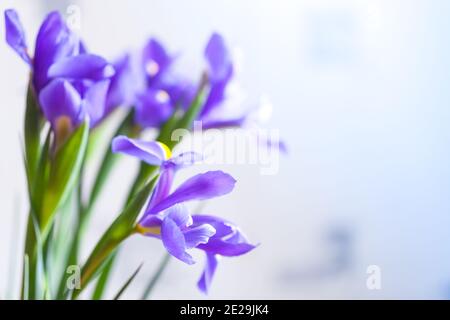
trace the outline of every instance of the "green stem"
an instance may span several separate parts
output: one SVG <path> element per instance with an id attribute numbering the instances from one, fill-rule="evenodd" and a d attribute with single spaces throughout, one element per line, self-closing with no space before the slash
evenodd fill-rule
<path id="1" fill-rule="evenodd" d="M 27 256 L 27 261 L 26 266 L 24 260 L 23 271 L 23 276 L 21 298 L 22 299 L 25 297 L 32 300 L 35 299 L 36 281 L 36 241 L 37 241 L 33 223 L 32 220 L 32 214 L 30 209 L 30 211 L 28 219 L 26 235 L 25 252 L 25 256 Z M 26 276 L 27 279 L 25 279 L 25 274 Z M 27 282 L 27 285 L 24 283 Z"/>
<path id="2" fill-rule="evenodd" d="M 103 235 L 90 255 L 81 272 L 81 285 L 80 289 L 76 290 L 73 295 L 73 299 L 76 299 L 92 278 L 96 275 L 99 270 L 115 251 L 123 241 L 136 232 L 135 227 L 135 223 L 138 216 L 155 186 L 158 176 L 149 179 L 149 181 L 145 186 L 132 200 L 110 226 Z"/>

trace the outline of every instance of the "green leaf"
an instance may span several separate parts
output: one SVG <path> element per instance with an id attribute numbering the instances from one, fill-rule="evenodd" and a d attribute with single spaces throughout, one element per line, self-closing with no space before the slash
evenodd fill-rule
<path id="1" fill-rule="evenodd" d="M 69 275 L 66 271 L 68 266 L 77 264 L 77 260 L 70 260 L 71 256 L 71 245 L 75 240 L 76 234 L 76 230 L 75 226 L 77 225 L 78 217 L 78 211 L 74 209 L 77 196 L 75 190 L 73 190 L 71 195 L 58 212 L 58 214 L 55 218 L 54 225 L 54 231 L 52 239 L 52 249 L 53 255 L 52 268 L 49 272 L 50 274 L 51 271 L 54 288 L 58 287 L 57 293 L 55 297 L 57 299 L 63 299 L 65 292 L 67 279 Z"/>
<path id="2" fill-rule="evenodd" d="M 51 130 L 49 129 L 43 146 L 40 154 L 40 158 L 38 163 L 34 181 L 28 181 L 32 184 L 29 187 L 29 194 L 31 205 L 32 210 L 37 217 L 41 209 L 42 203 L 46 190 L 46 186 L 47 186 L 50 167 L 50 162 L 49 151 L 51 139 Z"/>
<path id="3" fill-rule="evenodd" d="M 129 278 L 124 284 L 118 292 L 114 297 L 113 300 L 118 300 L 132 282 L 139 272 L 143 265 L 143 263 L 142 262 L 139 266 Z"/>
<path id="4" fill-rule="evenodd" d="M 121 242 L 134 233 L 134 229 L 137 217 L 146 203 L 152 190 L 153 190 L 159 176 L 156 176 L 147 183 L 147 184 L 133 199 L 130 203 L 115 220 L 107 230 L 99 241 L 83 267 L 81 277 L 81 289 L 74 292 L 74 297 L 76 298 L 82 290 L 83 290 L 99 269 L 117 248 Z"/>
<path id="5" fill-rule="evenodd" d="M 48 230 L 48 228 L 55 212 L 58 208 L 71 192 L 79 176 L 80 170 L 86 150 L 89 131 L 89 122 L 85 121 L 68 139 L 57 151 L 51 164 L 49 179 L 43 201 L 42 208 L 39 213 L 41 230 L 44 230 L 44 235 Z"/>
<path id="6" fill-rule="evenodd" d="M 33 297 L 39 297 L 45 299 L 47 295 L 49 288 L 49 284 L 48 279 L 46 273 L 46 266 L 44 252 L 43 248 L 45 244 L 41 233 L 39 227 L 38 223 L 34 217 L 32 217 L 32 220 L 36 238 L 36 253 L 35 278 L 36 284 L 35 291 Z"/>
<path id="7" fill-rule="evenodd" d="M 24 257 L 23 277 L 22 299 L 24 300 L 28 300 L 29 286 L 30 279 L 29 274 L 29 258 L 27 254 L 25 254 Z"/>
<path id="8" fill-rule="evenodd" d="M 31 299 L 35 299 L 36 260 L 37 239 L 34 225 L 38 218 L 37 212 L 39 212 L 42 202 L 43 196 L 45 192 L 48 175 L 49 165 L 49 160 L 48 156 L 49 152 L 49 147 L 51 139 L 50 130 L 49 131 L 41 153 L 35 179 L 34 181 L 28 181 L 28 192 L 30 204 L 30 208 L 28 218 L 25 247 L 25 252 L 27 256 L 28 270 L 28 285 L 26 291 L 23 283 L 22 290 L 22 296 L 26 295 Z"/>
<path id="9" fill-rule="evenodd" d="M 27 178 L 29 182 L 33 182 L 34 180 L 40 153 L 40 136 L 42 124 L 42 118 L 39 106 L 37 102 L 36 95 L 32 86 L 31 81 L 27 91 L 27 96 L 25 116 L 24 127 L 25 155 L 27 166 Z"/>
<path id="10" fill-rule="evenodd" d="M 114 263 L 115 260 L 117 256 L 117 251 L 110 255 L 110 257 L 106 263 L 105 263 L 101 273 L 98 279 L 92 296 L 92 300 L 98 300 L 102 299 L 103 294 L 106 287 L 107 282 L 111 273 Z"/>

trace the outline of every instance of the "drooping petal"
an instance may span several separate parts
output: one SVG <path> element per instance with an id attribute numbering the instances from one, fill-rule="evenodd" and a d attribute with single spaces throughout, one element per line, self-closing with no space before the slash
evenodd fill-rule
<path id="1" fill-rule="evenodd" d="M 103 58 L 97 55 L 89 54 L 80 54 L 74 56 L 63 58 L 51 65 L 48 71 L 48 77 L 51 78 L 60 77 L 72 79 L 86 79 L 94 81 L 97 81 L 109 78 L 113 76 L 115 71 L 111 64 Z"/>
<path id="2" fill-rule="evenodd" d="M 55 126 L 57 119 L 63 116 L 69 117 L 73 125 L 77 124 L 82 120 L 83 114 L 82 116 L 81 98 L 78 92 L 68 81 L 61 79 L 56 79 L 52 81 L 45 87 L 41 91 L 39 95 L 39 100 L 45 117 Z"/>
<path id="3" fill-rule="evenodd" d="M 32 64 L 31 59 L 28 53 L 26 39 L 24 30 L 20 20 L 16 11 L 12 9 L 9 9 L 4 12 L 5 19 L 6 41 L 16 52 L 24 61 L 30 65 Z"/>
<path id="4" fill-rule="evenodd" d="M 194 264 L 195 262 L 191 256 L 186 251 L 187 248 L 184 235 L 181 228 L 186 227 L 192 220 L 185 207 L 181 206 L 175 206 L 169 209 L 169 213 L 164 219 L 162 223 L 161 230 L 161 237 L 164 246 L 169 253 L 178 259 L 188 264 Z"/>
<path id="5" fill-rule="evenodd" d="M 205 267 L 199 280 L 197 284 L 199 290 L 205 294 L 207 294 L 211 285 L 218 263 L 218 256 L 217 256 L 213 254 L 206 254 L 206 260 Z"/>
<path id="6" fill-rule="evenodd" d="M 110 80 L 105 80 L 92 83 L 86 91 L 83 98 L 83 105 L 87 114 L 89 115 L 90 121 L 90 125 L 93 127 L 102 119 L 105 114 L 105 106 L 106 96 L 109 86 Z"/>
<path id="7" fill-rule="evenodd" d="M 199 245 L 208 243 L 209 239 L 210 238 L 214 235 L 216 231 L 215 231 L 214 227 L 209 224 L 204 224 L 197 226 L 188 228 L 184 233 L 185 240 L 186 246 L 188 249 L 197 247 Z"/>
<path id="8" fill-rule="evenodd" d="M 33 64 L 34 66 L 33 81 L 35 88 L 38 92 L 48 83 L 49 79 L 47 74 L 50 66 L 56 61 L 62 58 L 72 56 L 79 53 L 80 42 L 78 36 L 69 29 L 61 15 L 55 11 L 48 14 L 41 26 L 36 39 L 36 43 L 35 54 Z"/>
<path id="9" fill-rule="evenodd" d="M 192 200 L 204 200 L 224 195 L 232 191 L 234 187 L 236 180 L 228 174 L 221 171 L 210 171 L 205 173 L 196 175 L 186 181 L 176 189 L 173 193 L 151 208 L 150 208 L 149 213 L 157 213 L 176 204 Z"/>
<path id="10" fill-rule="evenodd" d="M 224 39 L 221 35 L 217 33 L 213 33 L 209 40 L 207 45 L 205 49 L 205 57 L 207 61 L 209 69 L 208 76 L 210 81 L 214 82 L 220 81 L 228 77 L 232 70 L 232 63 L 230 54 L 225 43 Z"/>
<path id="11" fill-rule="evenodd" d="M 173 107 L 171 103 L 169 95 L 165 91 L 161 90 L 157 90 L 149 89 L 145 93 L 138 96 L 136 100 L 135 111 L 135 122 L 141 126 L 145 128 L 154 127 L 159 127 L 169 118 L 173 111 Z"/>
<path id="12" fill-rule="evenodd" d="M 167 146 L 160 142 L 154 141 L 146 141 L 138 139 L 132 139 L 125 136 L 118 136 L 113 139 L 112 146 L 112 151 L 116 153 L 122 153 L 130 155 L 136 157 L 141 160 L 151 165 L 155 165 L 159 166 L 166 160 L 170 157 L 170 151 Z"/>

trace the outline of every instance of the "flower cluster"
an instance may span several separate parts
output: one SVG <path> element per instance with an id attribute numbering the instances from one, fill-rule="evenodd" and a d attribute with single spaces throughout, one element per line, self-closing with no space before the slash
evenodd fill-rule
<path id="1" fill-rule="evenodd" d="M 171 150 L 177 143 L 170 140 L 171 133 L 178 128 L 191 129 L 194 120 L 201 120 L 204 128 L 218 128 L 244 126 L 249 117 L 249 110 L 238 105 L 238 112 L 229 112 L 229 88 L 235 73 L 232 57 L 223 37 L 216 33 L 211 36 L 204 50 L 205 68 L 197 82 L 181 75 L 175 64 L 177 56 L 171 53 L 158 40 L 151 38 L 138 52 L 128 52 L 115 62 L 111 62 L 99 55 L 89 52 L 84 42 L 66 24 L 59 12 L 52 12 L 46 16 L 36 36 L 34 55 L 30 54 L 23 27 L 15 10 L 5 10 L 6 41 L 31 69 L 25 123 L 25 158 L 30 197 L 30 214 L 25 252 L 28 262 L 27 278 L 22 287 L 22 297 L 38 298 L 40 293 L 39 266 L 40 253 L 58 242 L 58 226 L 54 218 L 62 213 L 72 195 L 77 199 L 78 207 L 75 214 L 77 222 L 69 248 L 70 253 L 61 264 L 79 263 L 78 252 L 82 237 L 97 198 L 116 161 L 117 153 L 129 155 L 140 160 L 140 169 L 130 189 L 128 198 L 119 214 L 97 244 L 82 268 L 81 287 L 70 291 L 65 286 L 66 276 L 62 273 L 58 288 L 54 289 L 52 297 L 60 298 L 77 297 L 90 281 L 100 274 L 96 290 L 97 298 L 102 296 L 102 281 L 109 278 L 108 271 L 122 242 L 133 234 L 140 234 L 160 240 L 170 255 L 188 264 L 195 262 L 188 250 L 197 248 L 206 254 L 206 264 L 198 284 L 199 289 L 205 293 L 209 290 L 219 257 L 232 257 L 247 253 L 255 248 L 235 224 L 219 217 L 189 212 L 185 203 L 193 200 L 202 201 L 228 194 L 233 190 L 236 180 L 228 174 L 221 171 L 210 171 L 191 177 L 174 189 L 173 183 L 176 172 L 201 160 L 202 155 L 192 152 L 171 156 Z M 113 147 L 106 150 L 92 188 L 86 201 L 82 180 L 84 169 L 89 163 L 87 152 L 96 140 L 92 138 L 95 131 L 117 109 L 125 109 L 127 114 L 107 144 Z M 148 128 L 154 129 L 158 134 L 153 141 L 143 140 L 141 134 Z M 52 293 L 48 283 L 44 290 L 44 296 Z M 46 122 L 50 124 L 46 134 Z M 63 234 L 59 241 L 66 240 Z"/>

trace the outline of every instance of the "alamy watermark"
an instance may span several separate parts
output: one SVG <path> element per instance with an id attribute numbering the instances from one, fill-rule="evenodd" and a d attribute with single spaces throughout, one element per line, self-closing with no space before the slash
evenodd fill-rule
<path id="1" fill-rule="evenodd" d="M 226 130 L 214 129 L 203 130 L 202 121 L 194 121 L 193 130 L 181 129 L 174 130 L 171 136 L 172 141 L 180 142 L 182 140 L 188 150 L 193 150 L 203 155 L 203 163 L 208 164 L 220 165 L 225 164 L 236 165 L 257 165 L 260 169 L 261 175 L 274 175 L 278 173 L 279 167 L 280 152 L 284 147 L 280 139 L 279 131 L 274 129 L 263 129 L 259 128 L 247 129 L 228 129 Z"/>
<path id="2" fill-rule="evenodd" d="M 66 21 L 67 26 L 72 30 L 75 31 L 81 30 L 81 22 L 82 18 L 81 9 L 78 5 L 72 4 L 66 8 L 66 12 L 67 16 Z"/>
<path id="3" fill-rule="evenodd" d="M 381 268 L 377 265 L 369 265 L 366 270 L 366 272 L 368 276 L 366 280 L 366 286 L 368 290 L 381 290 L 382 285 L 381 282 Z"/>
<path id="4" fill-rule="evenodd" d="M 66 285 L 67 289 L 72 290 L 77 290 L 81 289 L 81 270 L 79 266 L 77 265 L 71 265 L 66 268 L 66 272 L 67 276 Z"/>

